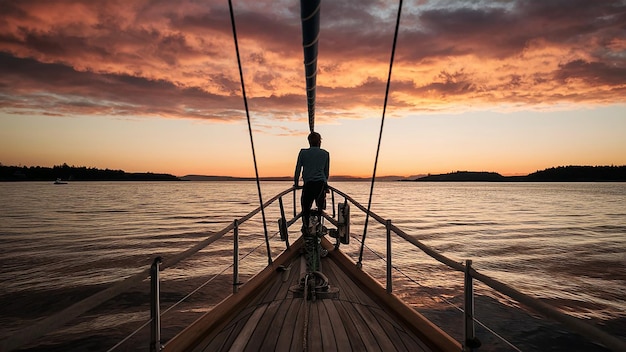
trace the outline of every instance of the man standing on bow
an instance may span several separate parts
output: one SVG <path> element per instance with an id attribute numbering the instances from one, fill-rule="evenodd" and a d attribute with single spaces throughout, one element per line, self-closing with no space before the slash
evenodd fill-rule
<path id="1" fill-rule="evenodd" d="M 303 188 L 301 198 L 302 216 L 304 228 L 308 228 L 309 214 L 314 200 L 318 209 L 322 210 L 326 208 L 325 199 L 329 174 L 329 168 L 330 160 L 329 153 L 325 150 L 321 148 L 321 135 L 316 132 L 311 132 L 308 137 L 310 147 L 306 149 L 301 149 L 298 156 L 294 177 L 294 186 L 298 187 L 301 172 L 302 170 Z"/>

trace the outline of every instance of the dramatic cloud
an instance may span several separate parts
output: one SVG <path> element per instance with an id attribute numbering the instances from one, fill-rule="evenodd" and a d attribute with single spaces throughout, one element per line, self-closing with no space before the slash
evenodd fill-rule
<path id="1" fill-rule="evenodd" d="M 242 118 L 241 88 L 227 1 L 156 1 L 0 0 L 0 112 L 11 114 L 158 116 L 172 118 L 196 118 L 222 122 Z M 626 4 L 622 1 L 424 1 L 405 1 L 394 67 L 390 106 L 403 111 L 452 111 L 465 108 L 506 107 L 544 108 L 565 103 L 591 105 L 621 103 L 626 92 Z M 358 118 L 368 111 L 381 112 L 389 64 L 397 4 L 371 0 L 323 1 L 318 84 L 318 115 L 321 119 L 339 117 Z M 298 1 L 253 1 L 233 1 L 246 88 L 251 111 L 275 121 L 307 119 Z"/>

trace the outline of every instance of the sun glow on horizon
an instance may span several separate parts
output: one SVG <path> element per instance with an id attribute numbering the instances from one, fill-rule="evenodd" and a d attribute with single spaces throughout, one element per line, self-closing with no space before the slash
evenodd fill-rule
<path id="1" fill-rule="evenodd" d="M 4 165 L 52 166 L 61 164 L 181 175 L 194 174 L 250 177 L 255 174 L 227 5 L 220 1 L 145 4 L 106 2 L 94 7 L 79 1 L 70 0 L 62 2 L 9 2 L 0 27 L 5 39 L 0 41 L 0 161 Z M 556 9 L 550 2 L 488 2 L 477 4 L 436 2 L 406 4 L 403 10 L 380 152 L 377 176 L 446 173 L 461 170 L 497 172 L 504 175 L 521 175 L 556 166 L 573 165 L 626 165 L 626 44 L 619 16 L 626 8 L 621 1 L 583 2 Z M 377 3 L 323 2 L 322 9 L 317 85 L 316 128 L 324 137 L 323 146 L 331 152 L 331 174 L 371 177 L 381 121 L 397 5 Z M 242 1 L 234 7 L 254 141 L 260 177 L 291 176 L 298 150 L 306 146 L 307 118 L 299 7 L 293 6 L 278 10 L 268 1 Z"/>

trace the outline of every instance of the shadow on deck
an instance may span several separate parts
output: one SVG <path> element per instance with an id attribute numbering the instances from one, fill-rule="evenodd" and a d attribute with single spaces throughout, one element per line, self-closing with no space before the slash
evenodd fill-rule
<path id="1" fill-rule="evenodd" d="M 240 292 L 232 295 L 215 308 L 171 340 L 165 346 L 166 351 L 192 350 L 197 351 L 338 351 L 343 350 L 366 351 L 418 351 L 461 350 L 460 344 L 395 297 L 386 293 L 384 289 L 370 277 L 356 268 L 349 258 L 339 251 L 330 251 L 328 256 L 322 260 L 322 271 L 328 277 L 331 287 L 339 288 L 339 298 L 310 300 L 295 298 L 289 288 L 299 283 L 304 265 L 300 258 L 300 243 L 296 242 L 291 248 L 278 257 L 274 263 L 241 288 Z M 324 246 L 332 250 L 332 245 L 325 240 Z M 276 269 L 287 267 L 288 271 L 282 272 Z M 398 313 L 398 308 L 406 311 Z"/>

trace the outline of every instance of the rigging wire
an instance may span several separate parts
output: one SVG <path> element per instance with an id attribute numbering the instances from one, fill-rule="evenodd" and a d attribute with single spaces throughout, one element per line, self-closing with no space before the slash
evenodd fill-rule
<path id="1" fill-rule="evenodd" d="M 243 97 L 247 120 L 248 127 L 251 146 L 254 165 L 256 182 L 259 200 L 261 209 L 266 245 L 268 260 L 268 265 L 272 265 L 272 260 L 268 233 L 265 213 L 263 203 L 258 170 L 255 150 L 250 117 L 245 87 L 239 50 L 234 16 L 232 4 L 231 0 L 228 1 L 228 2 L 235 46 L 241 84 Z"/>
<path id="2" fill-rule="evenodd" d="M 361 268 L 362 266 L 363 247 L 366 239 L 369 216 L 374 188 L 375 180 L 380 149 L 387 105 L 390 87 L 393 63 L 394 60 L 396 47 L 403 1 L 400 0 L 398 10 L 395 29 L 391 55 L 388 74 L 384 103 L 380 129 L 372 178 L 366 215 L 361 245 L 357 267 Z"/>

